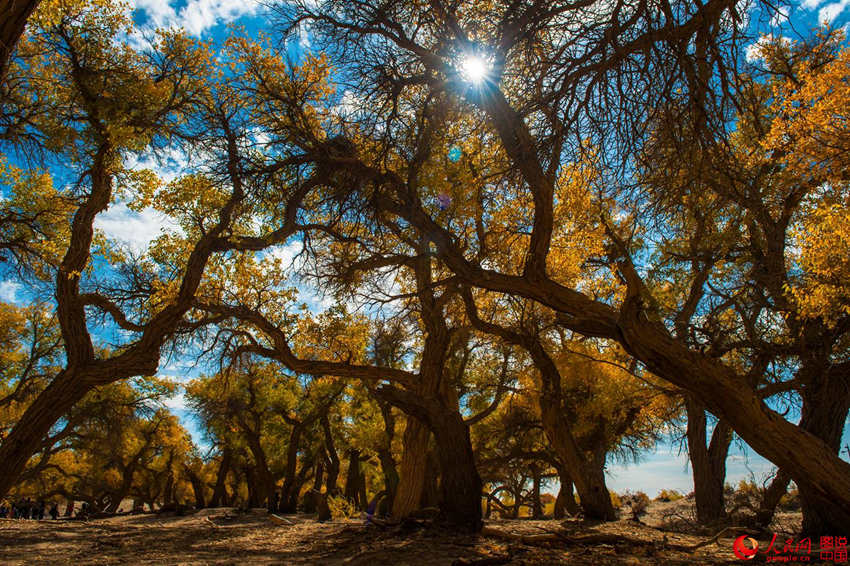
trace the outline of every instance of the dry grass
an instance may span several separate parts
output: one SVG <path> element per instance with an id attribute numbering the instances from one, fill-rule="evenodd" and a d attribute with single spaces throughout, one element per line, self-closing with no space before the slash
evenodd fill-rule
<path id="1" fill-rule="evenodd" d="M 42 563 L 83 565 L 120 564 L 216 565 L 229 564 L 416 565 L 488 564 L 659 564 L 721 564 L 734 562 L 731 538 L 723 538 L 692 553 L 669 550 L 699 543 L 705 537 L 688 534 L 665 532 L 649 525 L 626 520 L 600 525 L 571 521 L 493 520 L 486 525 L 495 531 L 525 536 L 558 533 L 565 536 L 603 534 L 646 541 L 642 544 L 623 543 L 580 545 L 559 541 L 535 544 L 493 536 L 472 536 L 434 528 L 384 529 L 353 520 L 318 523 L 310 516 L 289 516 L 293 524 L 275 524 L 263 513 L 236 515 L 231 510 L 203 510 L 190 516 L 128 515 L 89 521 L 0 521 L 0 564 Z M 646 521 L 651 524 L 664 512 L 659 503 L 652 504 Z"/>

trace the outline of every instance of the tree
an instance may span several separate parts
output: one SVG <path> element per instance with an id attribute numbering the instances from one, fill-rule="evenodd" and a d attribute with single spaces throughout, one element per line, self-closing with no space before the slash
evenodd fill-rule
<path id="1" fill-rule="evenodd" d="M 595 85 L 617 84 L 630 66 L 639 70 L 637 76 L 657 80 L 649 92 L 670 97 L 670 83 L 680 85 L 693 108 L 706 99 L 707 78 L 724 62 L 716 55 L 704 69 L 695 68 L 681 50 L 693 37 L 697 50 L 718 44 L 729 28 L 721 28 L 735 12 L 725 3 L 709 4 L 692 13 L 685 6 L 681 20 L 668 21 L 662 40 L 651 20 L 642 20 L 639 12 L 629 21 L 630 29 L 613 17 L 618 42 L 631 30 L 634 39 L 606 52 L 606 39 L 572 31 L 567 35 L 578 38 L 569 57 L 544 59 L 531 71 L 522 59 L 524 42 L 552 50 L 557 43 L 544 41 L 560 21 L 551 13 L 535 7 L 515 19 L 509 12 L 491 29 L 475 29 L 473 12 L 458 11 L 460 18 L 436 8 L 433 18 L 416 27 L 416 9 L 399 3 L 392 11 L 376 11 L 368 6 L 340 6 L 326 2 L 319 11 L 312 5 L 300 5 L 295 17 L 312 22 L 318 36 L 347 47 L 338 54 L 348 69 L 357 69 L 363 95 L 386 100 L 389 123 L 394 124 L 393 103 L 416 90 L 425 90 L 432 99 L 443 95 L 468 112 L 483 117 L 506 155 L 510 166 L 533 207 L 529 236 L 524 237 L 523 267 L 519 273 L 496 269 L 474 253 L 481 245 L 470 246 L 474 233 L 466 232 L 432 212 L 407 182 L 408 172 L 385 160 L 368 158 L 381 152 L 356 151 L 354 142 L 336 144 L 350 150 L 321 155 L 316 165 L 346 167 L 350 173 L 359 172 L 360 184 L 351 184 L 352 194 L 361 194 L 385 215 L 402 219 L 429 239 L 435 255 L 456 279 L 469 285 L 532 299 L 558 312 L 558 324 L 581 334 L 615 340 L 653 373 L 697 397 L 712 412 L 726 420 L 753 448 L 788 472 L 816 504 L 828 524 L 841 525 L 848 521 L 850 469 L 821 438 L 781 417 L 764 402 L 763 395 L 738 369 L 674 336 L 664 324 L 652 293 L 635 262 L 640 242 L 630 238 L 629 216 L 620 222 L 604 216 L 607 241 L 604 262 L 623 286 L 614 303 L 560 282 L 548 262 L 552 238 L 555 175 L 567 149 L 562 125 L 594 109 L 591 104 L 570 106 L 571 100 L 611 101 L 622 113 L 606 109 L 626 127 L 642 122 L 645 114 L 626 113 L 627 99 L 612 100 L 607 89 Z M 452 60 L 453 54 L 472 44 L 473 28 L 477 43 L 497 46 L 492 78 L 470 87 Z M 535 88 L 516 88 L 511 80 L 519 71 L 538 78 L 524 81 Z M 438 113 L 422 122 L 431 132 L 440 128 Z M 663 63 L 641 56 L 650 45 Z M 565 77 L 562 82 L 543 80 L 544 73 Z M 405 66 L 385 65 L 385 61 L 405 61 Z M 658 76 L 671 78 L 662 88 L 657 81 Z M 572 96 L 590 84 L 587 96 Z M 411 154 L 430 151 L 418 144 Z M 395 134 L 391 126 L 381 131 Z"/>

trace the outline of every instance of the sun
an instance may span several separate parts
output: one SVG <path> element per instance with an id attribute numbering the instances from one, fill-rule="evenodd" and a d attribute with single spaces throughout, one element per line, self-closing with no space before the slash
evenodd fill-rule
<path id="1" fill-rule="evenodd" d="M 467 81 L 478 84 L 482 82 L 487 76 L 490 70 L 490 65 L 485 59 L 477 55 L 467 55 L 461 60 L 460 67 L 461 74 Z"/>

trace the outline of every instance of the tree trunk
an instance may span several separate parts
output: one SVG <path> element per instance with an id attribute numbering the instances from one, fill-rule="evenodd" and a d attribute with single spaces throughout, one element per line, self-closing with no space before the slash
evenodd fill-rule
<path id="1" fill-rule="evenodd" d="M 763 528 L 767 529 L 772 521 L 777 507 L 783 495 L 786 494 L 788 485 L 790 481 L 790 476 L 782 470 L 778 470 L 776 475 L 771 483 L 764 492 L 757 511 L 756 518 L 757 524 Z"/>
<path id="2" fill-rule="evenodd" d="M 405 431 L 403 437 L 403 449 L 398 487 L 393 503 L 392 512 L 393 518 L 400 519 L 406 517 L 412 512 L 419 508 L 425 483 L 426 464 L 430 432 L 426 425 L 414 417 L 407 415 Z"/>
<path id="3" fill-rule="evenodd" d="M 246 465 L 244 469 L 247 488 L 248 490 L 248 500 L 247 504 L 249 508 L 256 508 L 261 506 L 263 501 L 261 498 L 262 496 L 263 488 L 258 481 L 258 475 L 254 466 Z"/>
<path id="4" fill-rule="evenodd" d="M 434 449 L 430 449 L 427 454 L 424 478 L 424 482 L 420 504 L 420 508 L 439 507 L 441 502 L 441 495 L 439 487 L 440 483 L 440 465 Z"/>
<path id="5" fill-rule="evenodd" d="M 275 488 L 275 481 L 268 465 L 267 459 L 258 434 L 253 434 L 243 430 L 248 445 L 255 462 L 254 470 L 256 478 L 255 492 L 257 501 L 262 505 L 264 502 L 268 505 L 271 501 Z"/>
<path id="6" fill-rule="evenodd" d="M 554 507 L 554 519 L 560 519 L 565 518 L 567 514 L 572 515 L 577 515 L 580 509 L 574 498 L 573 491 L 573 480 L 562 464 L 557 466 L 560 480 L 560 485 L 559 490 Z"/>
<path id="7" fill-rule="evenodd" d="M 808 509 L 817 509 L 821 525 L 830 525 L 842 532 L 850 525 L 850 464 L 839 458 L 834 447 L 803 428 L 792 424 L 767 406 L 739 375 L 717 360 L 690 350 L 672 338 L 662 324 L 649 322 L 641 315 L 640 299 L 635 296 L 627 299 L 631 304 L 623 306 L 617 325 L 619 340 L 630 354 L 643 362 L 651 372 L 697 396 L 712 413 L 726 419 L 731 427 L 757 452 L 790 474 L 802 493 L 806 493 Z"/>
<path id="8" fill-rule="evenodd" d="M 541 481 L 541 473 L 539 467 L 535 464 L 531 464 L 532 480 L 532 496 L 531 494 L 532 516 L 533 519 L 540 519 L 544 517 L 543 509 L 540 498 Z"/>
<path id="9" fill-rule="evenodd" d="M 0 0 L 0 12 L 3 16 L 0 22 L 0 82 L 5 81 L 14 49 L 23 33 L 27 20 L 39 4 L 41 0 Z"/>
<path id="10" fill-rule="evenodd" d="M 564 463 L 579 495 L 581 508 L 586 518 L 607 521 L 616 520 L 616 514 L 605 482 L 603 458 L 602 466 L 596 465 L 579 449 L 565 414 L 549 399 L 541 395 L 541 410 L 544 431 L 559 459 Z"/>
<path id="11" fill-rule="evenodd" d="M 460 529 L 473 532 L 479 531 L 483 527 L 481 498 L 483 485 L 477 470 L 469 434 L 469 428 L 459 412 L 446 410 L 442 417 L 432 421 L 436 443 L 436 450 L 440 465 L 441 514 L 444 520 Z"/>
<path id="12" fill-rule="evenodd" d="M 352 448 L 348 450 L 348 467 L 344 491 L 344 496 L 350 501 L 359 509 L 365 509 L 364 502 L 360 500 L 359 496 L 360 474 L 360 450 Z"/>
<path id="13" fill-rule="evenodd" d="M 31 456 L 36 452 L 54 424 L 88 393 L 90 388 L 83 385 L 71 374 L 63 369 L 24 412 L 9 434 L 0 445 L 0 499 L 6 496 L 25 468 Z"/>
<path id="14" fill-rule="evenodd" d="M 327 470 L 326 491 L 328 495 L 335 495 L 339 492 L 337 483 L 340 469 L 340 461 L 332 437 L 329 420 L 326 414 L 321 417 L 321 423 L 325 439 L 325 453 L 327 456 Z"/>
<path id="15" fill-rule="evenodd" d="M 801 392 L 802 404 L 800 427 L 825 442 L 834 455 L 838 456 L 844 427 L 850 405 L 850 385 L 840 378 L 831 377 L 825 372 Z M 803 536 L 810 536 L 814 539 L 823 536 L 833 536 L 850 532 L 850 519 L 844 521 L 832 516 L 818 501 L 817 491 L 807 484 L 798 483 L 802 506 L 803 521 L 802 530 Z"/>
<path id="16" fill-rule="evenodd" d="M 705 407 L 694 399 L 690 398 L 686 401 L 688 451 L 693 473 L 695 501 L 698 522 L 702 524 L 711 524 L 726 517 L 724 501 L 724 489 L 728 449 L 732 438 L 732 430 L 724 420 L 718 420 L 712 433 L 709 445 L 706 446 L 707 435 Z"/>
<path id="17" fill-rule="evenodd" d="M 385 505 L 388 509 L 392 509 L 395 496 L 399 482 L 399 476 L 394 458 L 392 452 L 392 442 L 395 435 L 395 421 L 390 404 L 379 401 L 385 426 L 385 430 L 384 441 L 377 451 L 384 479 L 384 487 L 386 494 Z"/>
<path id="18" fill-rule="evenodd" d="M 185 466 L 186 475 L 189 479 L 193 489 L 193 493 L 195 501 L 194 509 L 203 509 L 206 503 L 205 496 L 205 486 L 200 476 L 192 470 L 189 466 Z"/>
<path id="19" fill-rule="evenodd" d="M 287 448 L 287 459 L 284 480 L 281 492 L 281 498 L 279 511 L 285 513 L 294 513 L 297 509 L 297 488 L 296 484 L 297 462 L 297 458 L 301 434 L 301 429 L 299 425 L 294 425 L 290 434 L 289 444 Z"/>
<path id="20" fill-rule="evenodd" d="M 217 508 L 226 500 L 226 478 L 231 465 L 232 456 L 230 450 L 225 448 L 222 453 L 222 457 L 217 474 L 217 477 L 209 507 Z"/>
<path id="21" fill-rule="evenodd" d="M 322 457 L 318 458 L 315 467 L 313 486 L 305 498 L 304 512 L 309 514 L 317 511 L 319 507 L 319 501 L 322 495 L 322 488 L 324 477 L 324 461 L 326 457 L 323 453 Z"/>

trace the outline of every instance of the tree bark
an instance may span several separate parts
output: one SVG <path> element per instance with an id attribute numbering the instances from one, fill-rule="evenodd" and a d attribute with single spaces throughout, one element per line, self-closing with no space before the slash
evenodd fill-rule
<path id="1" fill-rule="evenodd" d="M 695 502 L 698 522 L 702 524 L 710 524 L 723 519 L 726 515 L 724 501 L 724 489 L 728 449 L 732 438 L 732 430 L 724 420 L 718 420 L 713 431 L 707 447 L 707 421 L 704 406 L 692 397 L 686 401 L 688 450 L 693 474 Z"/>
<path id="2" fill-rule="evenodd" d="M 477 470 L 469 434 L 469 428 L 457 411 L 447 411 L 441 418 L 432 423 L 436 442 L 441 475 L 440 487 L 441 499 L 441 514 L 445 521 L 460 529 L 476 532 L 483 528 L 481 497 L 483 485 Z"/>
<path id="3" fill-rule="evenodd" d="M 328 457 L 327 464 L 327 470 L 326 491 L 328 495 L 335 495 L 339 493 L 338 484 L 338 478 L 340 470 L 340 461 L 336 450 L 331 431 L 328 416 L 324 414 L 321 419 L 321 423 L 325 439 L 325 451 Z"/>
<path id="4" fill-rule="evenodd" d="M 405 431 L 403 435 L 403 450 L 400 468 L 400 476 L 396 495 L 393 502 L 392 511 L 393 517 L 400 519 L 406 517 L 412 512 L 419 508 L 425 483 L 426 462 L 428 450 L 428 446 L 431 433 L 427 426 L 413 416 L 407 416 Z"/>
<path id="5" fill-rule="evenodd" d="M 297 464 L 297 458 L 301 435 L 301 429 L 300 425 L 294 425 L 290 434 L 289 444 L 287 448 L 287 457 L 284 480 L 281 492 L 281 497 L 279 511 L 285 513 L 294 513 L 297 509 Z"/>
<path id="6" fill-rule="evenodd" d="M 829 376 L 826 371 L 820 377 L 801 392 L 802 404 L 800 427 L 823 441 L 833 454 L 838 455 L 844 427 L 850 405 L 850 385 L 843 379 Z M 828 509 L 822 507 L 818 495 L 818 490 L 808 483 L 798 483 L 801 498 L 803 519 L 802 534 L 814 538 L 822 536 L 833 536 L 850 532 L 850 519 L 845 521 L 830 513 Z"/>
<path id="7" fill-rule="evenodd" d="M 5 81 L 7 75 L 14 50 L 23 33 L 28 19 L 39 4 L 41 0 L 0 0 L 0 12 L 3 16 L 0 22 L 0 82 Z"/>
<path id="8" fill-rule="evenodd" d="M 206 506 L 205 486 L 200 476 L 187 465 L 185 465 L 184 469 L 193 489 L 193 493 L 195 501 L 194 509 L 202 509 Z"/>
<path id="9" fill-rule="evenodd" d="M 581 451 L 576 442 L 565 414 L 548 398 L 541 397 L 541 410 L 544 431 L 558 457 L 567 469 L 579 495 L 581 509 L 586 518 L 607 521 L 616 520 L 616 514 L 605 481 L 603 460 L 602 466 L 595 465 L 588 456 Z"/>
<path id="10" fill-rule="evenodd" d="M 690 350 L 674 340 L 659 323 L 639 322 L 638 313 L 642 311 L 624 306 L 622 319 L 618 323 L 622 343 L 629 353 L 645 363 L 648 369 L 657 375 L 697 396 L 712 413 L 726 419 L 730 425 L 753 449 L 782 469 L 786 470 L 807 498 L 810 508 L 816 508 L 823 524 L 834 525 L 846 532 L 846 525 L 850 525 L 850 465 L 839 458 L 835 448 L 802 427 L 794 425 L 766 406 L 764 402 L 738 375 L 718 361 Z"/>
<path id="11" fill-rule="evenodd" d="M 756 520 L 758 525 L 766 529 L 768 528 L 774 517 L 776 509 L 782 498 L 787 492 L 787 489 L 790 482 L 790 475 L 779 469 L 772 482 L 764 492 L 756 514 Z"/>
<path id="12" fill-rule="evenodd" d="M 232 455 L 229 449 L 225 448 L 222 453 L 222 457 L 217 474 L 216 481 L 210 503 L 210 507 L 216 508 L 226 501 L 226 481 L 227 475 L 231 466 Z"/>
<path id="13" fill-rule="evenodd" d="M 532 492 L 531 496 L 532 500 L 531 502 L 532 508 L 532 518 L 536 519 L 540 519 L 544 516 L 542 504 L 540 499 L 541 481 L 541 473 L 539 467 L 535 464 L 531 464 L 532 480 Z"/>
<path id="14" fill-rule="evenodd" d="M 243 432 L 255 464 L 254 469 L 255 479 L 255 491 L 257 500 L 261 506 L 264 502 L 268 505 L 271 501 L 275 488 L 275 480 L 269 468 L 266 455 L 261 443 L 259 435 L 251 433 L 248 429 L 244 429 Z"/>
<path id="15" fill-rule="evenodd" d="M 360 500 L 359 494 L 360 476 L 360 450 L 352 448 L 348 450 L 348 467 L 343 495 L 359 509 L 365 509 L 364 502 Z"/>
<path id="16" fill-rule="evenodd" d="M 62 370 L 26 410 L 7 436 L 0 444 L 0 462 L 2 462 L 2 471 L 0 475 L 0 497 L 4 497 L 15 484 L 30 458 L 38 449 L 53 425 L 87 394 L 90 388 L 80 384 L 79 380 L 67 370 Z"/>

